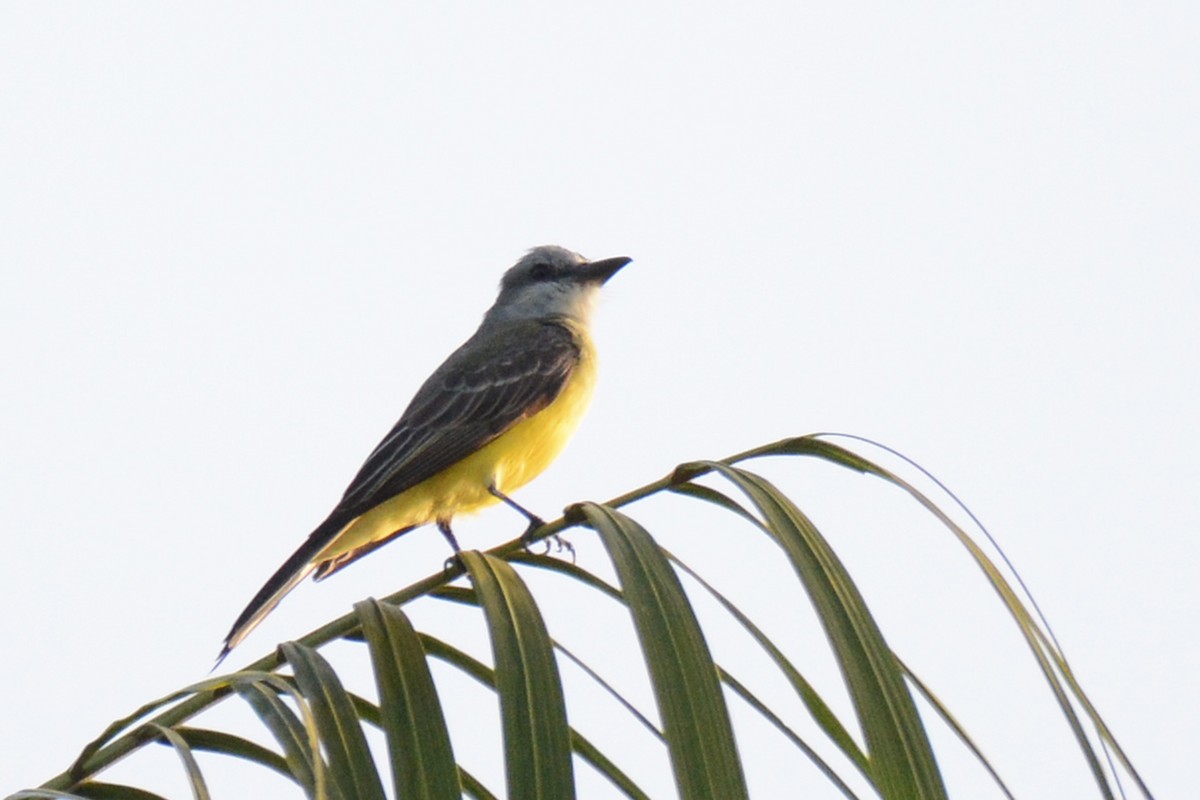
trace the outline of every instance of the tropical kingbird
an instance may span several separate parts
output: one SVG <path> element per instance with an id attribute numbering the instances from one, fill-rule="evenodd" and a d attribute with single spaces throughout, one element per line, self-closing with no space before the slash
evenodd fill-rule
<path id="1" fill-rule="evenodd" d="M 308 574 L 318 581 L 414 528 L 434 521 L 456 552 L 459 548 L 450 526 L 452 517 L 503 501 L 529 519 L 529 533 L 543 522 L 507 496 L 542 472 L 561 451 L 579 423 L 592 396 L 596 377 L 596 352 L 588 329 L 601 286 L 632 259 L 621 257 L 592 261 L 557 245 L 532 249 L 502 276 L 498 297 L 476 332 L 425 381 L 395 426 L 370 454 L 334 509 L 258 592 L 233 625 L 218 658 L 218 663 Z"/>

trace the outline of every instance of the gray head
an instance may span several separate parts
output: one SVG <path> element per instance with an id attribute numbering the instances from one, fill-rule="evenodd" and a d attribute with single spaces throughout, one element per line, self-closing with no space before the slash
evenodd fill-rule
<path id="1" fill-rule="evenodd" d="M 492 320 L 531 319 L 561 316 L 586 324 L 603 284 L 631 260 L 625 256 L 590 262 L 579 254 L 558 246 L 549 245 L 533 248 L 503 275 L 498 298 L 485 317 Z"/>

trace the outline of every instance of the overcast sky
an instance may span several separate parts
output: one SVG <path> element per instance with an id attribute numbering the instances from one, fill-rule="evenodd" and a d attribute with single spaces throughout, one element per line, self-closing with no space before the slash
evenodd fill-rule
<path id="1" fill-rule="evenodd" d="M 502 271 L 532 245 L 557 242 L 594 258 L 626 254 L 636 260 L 610 283 L 596 329 L 604 367 L 591 415 L 562 459 L 518 498 L 549 517 L 572 500 L 609 498 L 695 458 L 719 457 L 788 435 L 835 429 L 877 438 L 920 460 L 963 497 L 1003 543 L 1048 613 L 1081 681 L 1159 797 L 1183 797 L 1196 782 L 1181 749 L 1200 739 L 1200 652 L 1192 632 L 1198 617 L 1200 269 L 1200 9 L 1194 3 L 886 4 L 745 3 L 734 6 L 612 2 L 590 9 L 548 3 L 468 4 L 56 4 L 7 2 L 0 7 L 0 507 L 10 554 L 1 564 L 0 793 L 48 779 L 109 723 L 147 700 L 203 678 L 236 612 L 327 511 L 426 375 L 475 328 Z M 959 549 L 893 491 L 809 464 L 772 473 L 817 519 L 881 609 L 894 647 L 923 667 L 1024 798 L 1087 797 L 1089 776 L 1026 653 Z M 437 568 L 447 553 L 436 531 L 417 532 L 321 585 L 302 585 L 231 658 L 233 668 L 343 612 L 364 595 L 383 595 Z M 760 567 L 778 556 L 752 543 L 663 529 L 664 541 L 716 569 L 732 559 Z M 460 527 L 465 547 L 485 547 L 517 535 L 521 523 L 500 507 Z M 747 568 L 743 588 L 785 636 L 806 605 L 754 595 L 763 575 Z M 947 755 L 951 791 L 979 798 L 978 777 Z M 604 572 L 604 555 L 585 532 L 573 534 L 582 565 Z M 769 765 L 751 776 L 756 797 L 778 796 Z M 155 756 L 166 786 L 181 791 L 173 756 Z M 743 740 L 775 753 L 765 731 L 742 729 Z"/>

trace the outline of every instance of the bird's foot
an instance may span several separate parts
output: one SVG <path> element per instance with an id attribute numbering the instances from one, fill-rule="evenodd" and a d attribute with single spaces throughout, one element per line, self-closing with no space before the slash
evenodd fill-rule
<path id="1" fill-rule="evenodd" d="M 572 564 L 576 564 L 576 551 L 570 541 L 556 534 L 546 538 L 546 553 L 550 553 L 551 543 L 553 543 L 555 553 L 558 554 L 565 551 L 569 556 Z"/>
<path id="2" fill-rule="evenodd" d="M 543 540 L 545 548 L 542 555 L 548 555 L 552 549 L 556 553 L 561 553 L 565 551 L 569 553 L 572 563 L 575 563 L 575 549 L 569 541 L 557 534 L 552 534 Z M 531 549 L 536 540 L 534 536 L 545 523 L 539 518 L 531 518 L 529 526 L 521 537 L 527 551 Z"/>
<path id="3" fill-rule="evenodd" d="M 545 521 L 536 515 L 528 514 L 529 524 L 521 536 L 521 541 L 527 552 L 536 541 L 535 534 L 545 525 Z"/>

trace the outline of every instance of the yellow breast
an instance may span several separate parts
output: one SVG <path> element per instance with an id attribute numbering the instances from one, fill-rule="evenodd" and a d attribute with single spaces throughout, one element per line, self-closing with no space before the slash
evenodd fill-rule
<path id="1" fill-rule="evenodd" d="M 478 458 L 481 470 L 490 469 L 492 479 L 499 490 L 507 494 L 523 486 L 542 472 L 558 457 L 577 428 L 589 405 L 594 391 L 597 371 L 594 349 L 585 339 L 581 359 L 556 399 L 540 412 L 514 426 L 471 458 Z"/>

